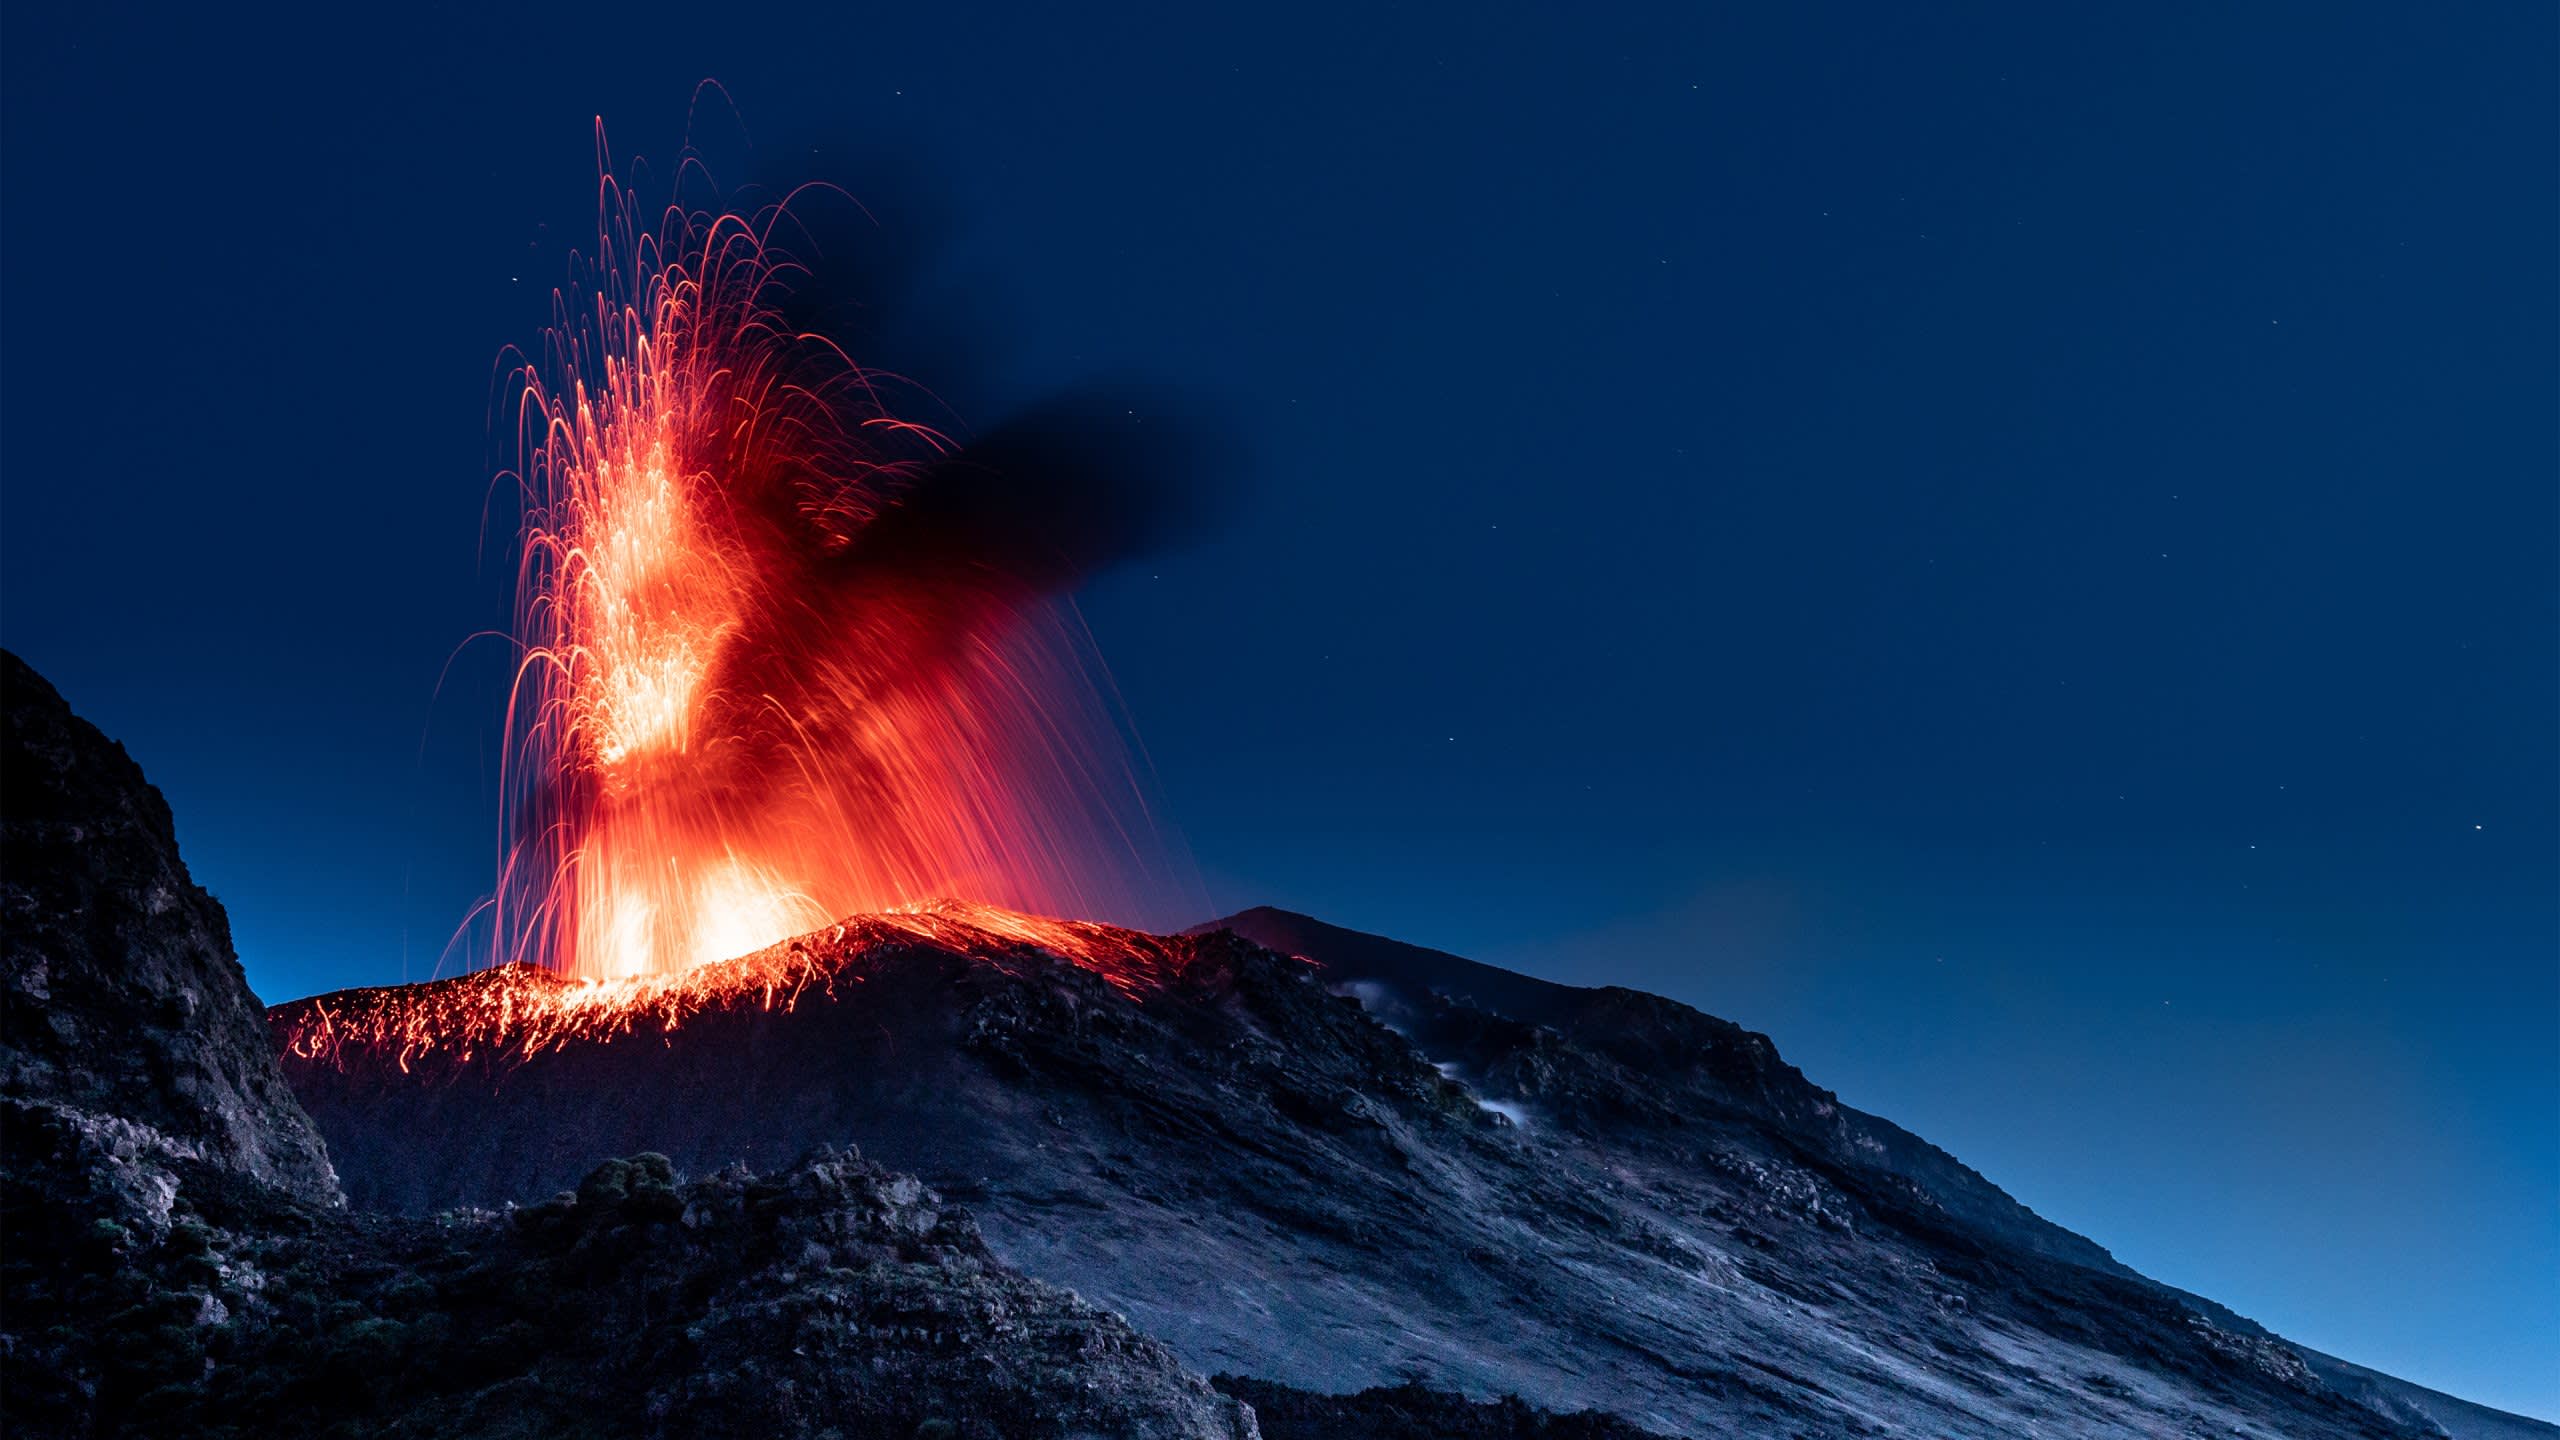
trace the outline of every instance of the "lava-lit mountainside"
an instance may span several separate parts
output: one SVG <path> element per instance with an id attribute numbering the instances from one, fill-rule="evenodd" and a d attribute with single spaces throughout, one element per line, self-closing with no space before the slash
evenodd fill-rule
<path id="1" fill-rule="evenodd" d="M 617 180 L 598 125 L 598 234 L 559 291 L 542 345 L 515 373 L 516 464 L 499 483 L 519 507 L 513 673 L 505 719 L 500 870 L 486 917 L 488 954 L 592 980 L 663 976 L 758 949 L 851 913 L 912 906 L 949 893 L 1068 913 L 1128 913 L 1156 854 L 1147 808 L 1080 623 L 1050 595 L 1145 532 L 1141 517 L 1123 514 L 1133 457 L 1117 456 L 1103 482 L 1075 467 L 1072 444 L 966 443 L 943 430 L 927 393 L 852 356 L 805 313 L 814 242 L 800 194 L 735 210 L 693 156 L 661 207 Z"/>
<path id="2" fill-rule="evenodd" d="M 1261 1379 L 1201 1376 L 1118 1316 L 1010 1269 L 990 1253 L 965 1209 L 861 1156 L 825 1148 L 772 1171 L 680 1175 L 663 1154 L 604 1159 L 543 1204 L 412 1219 L 348 1208 L 277 1065 L 218 904 L 187 879 L 166 805 L 132 762 L 14 656 L 0 651 L 0 825 L 7 851 L 0 952 L 0 1430 L 14 1437 L 487 1437 L 833 1440 L 1029 1440 L 1107 1435 L 1159 1440 L 1651 1440 L 1622 1422 L 1403 1386 L 1355 1396 L 1318 1396 Z M 706 1004 L 787 1004 L 783 991 L 750 982 L 783 962 L 768 956 L 673 989 L 621 985 L 589 993 L 586 1007 L 523 1006 L 563 988 L 547 972 L 478 975 L 443 996 L 489 998 L 564 1049 L 631 1033 L 577 1022 L 617 1008 L 672 1022 Z M 999 951 L 1030 936 L 1137 989 L 1160 984 L 1179 945 L 948 907 L 871 927 L 871 940 Z M 467 1017 L 445 1009 L 437 1039 L 470 1035 Z M 402 1036 L 352 1025 L 378 1055 Z M 420 1011 L 406 991 L 374 1016 Z"/>
<path id="3" fill-rule="evenodd" d="M 1179 970 L 1187 944 L 1110 926 L 1029 916 L 988 906 L 945 901 L 904 911 L 853 917 L 829 929 L 727 961 L 603 980 L 569 979 L 550 969 L 521 962 L 414 987 L 349 991 L 276 1007 L 269 1017 L 289 1061 L 332 1066 L 346 1055 L 393 1056 L 399 1067 L 465 1065 L 484 1057 L 529 1058 L 547 1050 L 647 1031 L 673 1032 L 695 1014 L 793 1010 L 805 996 L 833 999 L 839 986 L 861 985 L 875 966 L 912 945 L 997 958 L 1024 952 L 1072 960 L 1133 994 L 1160 987 Z"/>
<path id="4" fill-rule="evenodd" d="M 219 905 L 188 880 L 166 805 L 134 764 L 15 656 L 0 651 L 0 821 L 7 861 L 0 959 L 0 1429 L 13 1436 L 718 1436 L 835 1437 L 1144 1435 L 1162 1440 L 1253 1440 L 1252 1414 L 1118 1318 L 998 1264 L 967 1217 L 915 1180 L 843 1153 L 822 1153 L 763 1177 L 736 1170 L 685 1181 L 659 1156 L 587 1166 L 571 1196 L 508 1216 L 484 1211 L 413 1222 L 345 1208 L 317 1137 L 279 1074 Z"/>
<path id="5" fill-rule="evenodd" d="M 286 1073 L 325 1134 L 355 1203 L 419 1212 L 462 1203 L 534 1202 L 570 1184 L 591 1155 L 655 1149 L 687 1172 L 776 1164 L 810 1144 L 848 1142 L 968 1204 L 998 1255 L 1123 1313 L 1198 1367 L 1331 1392 L 1416 1381 L 1564 1409 L 1603 1408 L 1666 1434 L 2402 1436 L 2437 1433 L 2421 1419 L 2357 1403 L 2277 1337 L 2134 1276 L 1920 1140 L 1845 1108 L 1780 1060 L 1766 1039 L 1658 997 L 1503 980 L 1512 1010 L 1541 997 L 1571 1009 L 1524 1020 L 1467 999 L 1491 992 L 1390 962 L 1317 965 L 1222 928 L 1171 938 L 1082 926 L 1052 949 L 1039 923 L 953 906 L 919 927 L 910 916 L 853 920 L 741 963 L 740 975 L 790 974 L 789 986 L 712 979 L 678 1012 L 636 1006 L 609 1025 L 480 1030 L 466 1043 L 414 1043 L 456 995 L 523 984 L 506 976 L 319 997 L 271 1012 Z"/>

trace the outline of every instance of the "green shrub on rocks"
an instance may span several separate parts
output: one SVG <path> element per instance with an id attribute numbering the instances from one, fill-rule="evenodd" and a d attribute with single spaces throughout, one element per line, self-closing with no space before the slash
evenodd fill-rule
<path id="1" fill-rule="evenodd" d="M 618 1208 L 628 1198 L 633 1169 L 631 1162 L 621 1159 L 612 1159 L 599 1164 L 580 1182 L 576 1199 L 580 1205 L 613 1208 Z"/>
<path id="2" fill-rule="evenodd" d="M 673 1166 L 667 1156 L 653 1152 L 644 1152 L 631 1158 L 626 1213 L 636 1221 L 675 1221 L 683 1215 L 684 1205 L 676 1190 Z"/>

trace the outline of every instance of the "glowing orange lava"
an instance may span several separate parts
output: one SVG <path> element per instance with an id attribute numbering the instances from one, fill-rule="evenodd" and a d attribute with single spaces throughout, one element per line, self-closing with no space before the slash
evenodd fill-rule
<path id="1" fill-rule="evenodd" d="M 740 1008 L 787 1012 L 812 991 L 829 996 L 866 980 L 869 966 L 900 946 L 925 945 L 984 964 L 1004 964 L 1026 951 L 1040 951 L 1096 972 L 1126 993 L 1138 996 L 1175 978 L 1184 963 L 1187 942 L 1104 925 L 1039 918 L 982 905 L 943 902 L 897 912 L 853 917 L 822 930 L 734 958 L 679 970 L 613 979 L 567 979 L 535 965 L 510 965 L 438 982 L 342 992 L 277 1006 L 271 1014 L 281 1049 L 294 1059 L 341 1066 L 355 1054 L 388 1054 L 403 1072 L 429 1055 L 466 1065 L 476 1059 L 521 1060 L 580 1041 L 608 1041 L 645 1029 L 664 1036 L 704 1010 Z"/>
<path id="2" fill-rule="evenodd" d="M 516 620 L 522 654 L 508 708 L 503 866 L 494 904 L 498 962 L 528 962 L 579 980 L 639 981 L 742 955 L 854 914 L 891 911 L 950 895 L 1050 913 L 1126 914 L 1134 849 L 1151 830 L 1131 766 L 1072 614 L 961 546 L 909 543 L 914 496 L 952 483 L 953 442 L 888 410 L 894 383 L 783 318 L 792 284 L 808 273 L 776 247 L 785 205 L 746 214 L 672 207 L 646 228 L 630 191 L 601 174 L 598 252 L 556 302 L 543 358 L 522 371 L 517 482 L 526 501 Z"/>

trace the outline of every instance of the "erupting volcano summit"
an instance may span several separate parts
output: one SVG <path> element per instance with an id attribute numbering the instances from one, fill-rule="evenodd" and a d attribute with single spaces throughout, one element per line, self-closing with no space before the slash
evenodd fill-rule
<path id="1" fill-rule="evenodd" d="M 1104 925 L 1046 919 L 977 904 L 945 902 L 854 918 L 749 954 L 680 969 L 608 979 L 567 979 L 536 965 L 516 964 L 414 987 L 350 991 L 278 1007 L 278 1048 L 295 1062 L 334 1064 L 353 1049 L 391 1058 L 403 1072 L 429 1054 L 465 1064 L 480 1056 L 528 1058 L 579 1041 L 603 1041 L 647 1027 L 664 1034 L 709 1008 L 788 1010 L 811 990 L 829 996 L 865 979 L 864 964 L 900 947 L 924 946 L 956 954 L 999 956 L 1028 949 L 1085 968 L 1134 997 L 1163 984 L 1181 969 L 1189 942 Z"/>
<path id="2" fill-rule="evenodd" d="M 1038 571 L 972 542 L 986 469 L 938 431 L 892 413 L 897 384 L 786 314 L 795 282 L 809 274 L 778 238 L 799 233 L 789 200 L 744 214 L 670 205 L 650 228 L 637 198 L 606 170 L 600 125 L 599 249 L 556 303 L 542 358 L 522 367 L 513 484 L 524 505 L 516 627 L 521 649 L 506 720 L 504 853 L 494 906 L 497 956 L 592 980 L 656 975 L 745 954 L 852 914 L 896 910 L 951 895 L 1053 914 L 1125 911 L 1134 851 L 1151 832 L 1135 775 L 1073 614 L 1043 597 Z"/>

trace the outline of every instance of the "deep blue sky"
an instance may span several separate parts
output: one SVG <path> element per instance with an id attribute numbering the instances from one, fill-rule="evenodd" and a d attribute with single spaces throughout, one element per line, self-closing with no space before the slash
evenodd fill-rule
<path id="1" fill-rule="evenodd" d="M 136 754 L 173 800 L 191 865 L 228 905 L 252 980 L 267 999 L 427 973 L 492 864 L 487 667 L 446 659 L 501 611 L 500 561 L 479 543 L 492 363 L 534 333 L 592 208 L 592 117 L 624 155 L 673 153 L 700 77 L 734 94 L 765 172 L 850 179 L 878 213 L 894 305 L 969 362 L 921 376 L 976 416 L 1094 376 L 1178 383 L 1233 442 L 1221 522 L 1185 547 L 1102 577 L 1080 596 L 1220 910 L 1267 901 L 1558 977 L 1645 985 L 1770 1032 L 1817 1079 L 1945 1144 L 2043 1212 L 2302 1341 L 2491 1403 L 2560 1418 L 2560 684 L 2555 599 L 2555 21 L 2549 6 L 1869 7 L 1276 8 L 903 6 L 332 8 L 295 15 L 23 4 L 6 21 L 0 633 Z"/>

